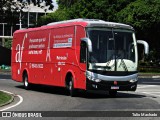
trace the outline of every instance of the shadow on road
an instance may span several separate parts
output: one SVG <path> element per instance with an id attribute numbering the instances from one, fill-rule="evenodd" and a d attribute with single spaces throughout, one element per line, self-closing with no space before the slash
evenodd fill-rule
<path id="1" fill-rule="evenodd" d="M 68 90 L 64 89 L 66 88 L 56 87 L 51 86 L 39 85 L 32 85 L 31 89 L 28 91 L 33 91 L 46 93 L 50 94 L 59 95 L 69 96 L 69 94 Z M 99 99 L 108 98 L 112 98 L 111 95 L 110 97 L 107 91 L 102 91 L 96 92 L 98 91 L 89 91 L 85 92 L 87 91 L 78 90 L 77 93 L 78 94 L 74 97 L 77 97 L 89 99 Z M 133 92 L 127 93 L 129 92 L 118 92 L 117 96 L 114 98 L 141 98 L 146 97 L 145 95 L 141 95 L 137 93 Z M 23 89 L 25 88 L 21 85 L 22 86 L 15 86 L 18 88 Z"/>
<path id="2" fill-rule="evenodd" d="M 141 78 L 138 82 L 138 84 L 147 85 L 160 85 L 160 78 Z"/>

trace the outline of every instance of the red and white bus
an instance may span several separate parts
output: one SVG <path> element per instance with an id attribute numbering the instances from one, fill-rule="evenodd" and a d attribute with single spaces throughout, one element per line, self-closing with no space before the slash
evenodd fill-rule
<path id="1" fill-rule="evenodd" d="M 137 83 L 138 77 L 137 73 L 138 61 L 137 43 L 143 44 L 145 48 L 145 53 L 148 53 L 148 44 L 144 41 L 141 40 L 137 41 L 135 35 L 133 27 L 124 24 L 92 19 L 75 19 L 66 21 L 51 23 L 45 26 L 40 27 L 36 28 L 31 28 L 23 30 L 19 30 L 15 32 L 13 37 L 12 54 L 12 79 L 18 82 L 23 82 L 26 89 L 28 89 L 31 84 L 41 84 L 55 86 L 66 87 L 70 92 L 71 96 L 75 95 L 77 89 L 88 90 L 104 90 L 109 91 L 109 94 L 115 96 L 118 91 L 135 91 L 137 87 Z"/>

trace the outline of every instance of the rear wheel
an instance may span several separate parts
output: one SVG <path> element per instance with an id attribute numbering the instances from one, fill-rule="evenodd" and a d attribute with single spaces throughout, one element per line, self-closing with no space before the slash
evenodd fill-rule
<path id="1" fill-rule="evenodd" d="M 27 91 L 30 87 L 30 85 L 28 81 L 28 75 L 25 73 L 23 77 L 23 81 L 24 87 Z"/>
<path id="2" fill-rule="evenodd" d="M 71 98 L 72 96 L 73 98 L 76 94 L 76 89 L 74 87 L 73 78 L 71 76 L 68 86 Z"/>
<path id="3" fill-rule="evenodd" d="M 109 91 L 110 98 L 111 97 L 116 97 L 117 95 L 117 91 Z"/>

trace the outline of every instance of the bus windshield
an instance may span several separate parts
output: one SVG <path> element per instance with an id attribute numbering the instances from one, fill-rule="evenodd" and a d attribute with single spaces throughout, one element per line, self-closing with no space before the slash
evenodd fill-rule
<path id="1" fill-rule="evenodd" d="M 97 28 L 88 28 L 87 30 L 87 34 L 90 39 L 92 42 L 92 53 L 89 54 L 89 69 L 94 70 L 103 70 L 101 69 L 108 71 L 136 71 L 137 69 L 137 50 L 135 36 L 134 31 L 130 30 L 119 29 Z"/>

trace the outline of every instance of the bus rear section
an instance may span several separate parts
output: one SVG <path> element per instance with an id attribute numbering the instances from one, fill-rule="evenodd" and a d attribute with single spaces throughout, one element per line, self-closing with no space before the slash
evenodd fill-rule
<path id="1" fill-rule="evenodd" d="M 77 89 L 81 89 L 86 90 L 86 77 L 85 79 L 86 64 L 82 64 L 78 61 L 80 61 L 80 38 L 86 37 L 85 28 L 86 23 L 79 22 L 81 23 L 62 23 L 53 25 L 49 25 L 38 28 L 32 28 L 24 30 L 19 30 L 14 33 L 12 48 L 12 79 L 18 82 L 23 82 L 26 89 L 29 89 L 31 84 L 38 84 L 65 87 L 72 92 L 74 88 Z"/>
<path id="2" fill-rule="evenodd" d="M 138 76 L 137 72 L 138 62 L 137 42 L 134 30 L 131 26 L 123 24 L 117 23 L 106 22 L 101 20 L 87 19 L 75 19 L 77 20 L 72 20 L 55 23 L 52 23 L 43 27 L 30 29 L 27 30 L 17 31 L 14 35 L 12 51 L 12 79 L 20 82 L 24 82 L 25 89 L 26 87 L 27 89 L 30 83 L 39 84 L 51 85 L 55 86 L 66 87 L 69 91 L 72 97 L 76 94 L 77 89 L 86 90 L 102 90 L 109 91 L 110 96 L 115 96 L 117 93 L 117 91 L 135 91 L 137 87 Z M 148 51 L 148 44 L 145 42 L 144 46 L 146 51 Z"/>

